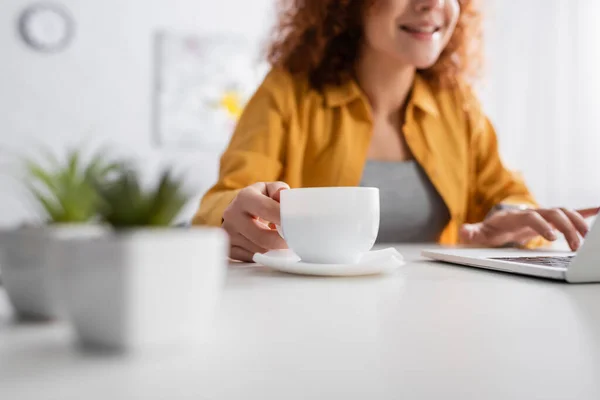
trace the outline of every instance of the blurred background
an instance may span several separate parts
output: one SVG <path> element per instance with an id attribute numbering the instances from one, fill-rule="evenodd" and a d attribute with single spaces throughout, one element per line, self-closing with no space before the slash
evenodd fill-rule
<path id="1" fill-rule="evenodd" d="M 133 157 L 151 181 L 161 166 L 171 165 L 186 175 L 189 189 L 196 195 L 181 218 L 191 217 L 201 196 L 216 179 L 219 158 L 244 103 L 268 68 L 260 57 L 274 20 L 274 0 L 56 0 L 52 2 L 21 0 L 1 0 L 0 5 L 0 159 L 0 226 L 11 226 L 31 218 L 35 211 L 20 184 L 20 159 L 24 156 L 36 157 L 42 147 L 62 155 L 72 147 L 93 150 L 108 143 L 119 154 Z M 600 124 L 597 97 L 600 92 L 600 25 L 596 24 L 600 9 L 599 0 L 525 0 L 510 2 L 503 0 L 485 0 L 487 61 L 485 76 L 478 89 L 485 108 L 496 127 L 506 165 L 522 173 L 536 196 L 545 206 L 596 207 L 600 201 L 600 163 L 596 160 L 600 143 Z"/>

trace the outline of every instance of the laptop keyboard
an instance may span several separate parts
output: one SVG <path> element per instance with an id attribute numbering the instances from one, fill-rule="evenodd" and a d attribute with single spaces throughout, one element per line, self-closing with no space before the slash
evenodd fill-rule
<path id="1" fill-rule="evenodd" d="M 540 257 L 501 257 L 491 258 L 489 259 L 528 264 L 558 268 L 567 268 L 574 257 L 574 256 L 561 257 L 555 256 L 542 256 Z"/>

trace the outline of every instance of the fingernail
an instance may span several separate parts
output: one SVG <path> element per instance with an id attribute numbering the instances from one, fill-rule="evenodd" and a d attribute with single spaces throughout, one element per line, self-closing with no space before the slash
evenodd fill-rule
<path id="1" fill-rule="evenodd" d="M 570 242 L 570 246 L 573 250 L 577 250 L 578 249 L 580 244 L 578 240 L 574 240 Z"/>
<path id="2" fill-rule="evenodd" d="M 556 240 L 557 238 L 557 237 L 554 231 L 550 230 L 551 231 L 547 231 L 545 235 L 547 239 L 552 240 Z"/>

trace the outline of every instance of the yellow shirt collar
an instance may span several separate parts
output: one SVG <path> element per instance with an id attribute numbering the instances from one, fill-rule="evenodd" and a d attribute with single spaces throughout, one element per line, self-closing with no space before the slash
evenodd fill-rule
<path id="1" fill-rule="evenodd" d="M 430 86 L 424 78 L 416 73 L 411 96 L 409 100 L 409 106 L 413 104 L 425 112 L 434 116 L 439 117 L 440 113 L 435 96 Z M 364 96 L 363 93 L 355 80 L 350 80 L 342 85 L 329 85 L 325 87 L 324 92 L 325 100 L 328 107 L 338 107 L 349 103 Z"/>

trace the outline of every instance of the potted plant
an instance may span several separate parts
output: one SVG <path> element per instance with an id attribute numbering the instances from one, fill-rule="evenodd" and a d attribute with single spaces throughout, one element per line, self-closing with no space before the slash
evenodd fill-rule
<path id="1" fill-rule="evenodd" d="M 67 240 L 61 248 L 62 263 L 73 267 L 65 274 L 64 293 L 67 312 L 81 345 L 86 348 L 134 351 L 163 344 L 189 343 L 202 339 L 209 329 L 225 276 L 228 244 L 226 235 L 219 229 L 193 228 L 175 228 L 171 224 L 189 198 L 183 187 L 183 182 L 168 171 L 163 172 L 157 185 L 149 188 L 143 188 L 139 174 L 129 169 L 122 169 L 116 178 L 98 189 L 102 199 L 101 218 L 113 228 L 110 233 L 98 237 Z"/>
<path id="2" fill-rule="evenodd" d="M 97 216 L 100 198 L 97 193 L 95 187 L 117 168 L 117 164 L 106 161 L 104 154 L 100 152 L 93 156 L 89 162 L 82 162 L 80 152 L 74 150 L 68 153 L 65 163 L 60 163 L 53 157 L 48 157 L 48 166 L 32 161 L 26 161 L 26 176 L 24 180 L 29 190 L 42 212 L 42 223 L 3 231 L 0 264 L 2 282 L 16 313 L 17 318 L 29 320 L 48 320 L 60 316 L 61 310 L 57 293 L 57 285 L 60 278 L 60 265 L 53 264 L 49 258 L 50 248 L 53 244 L 52 237 L 59 236 L 63 237 L 96 234 L 100 228 L 91 224 Z"/>

